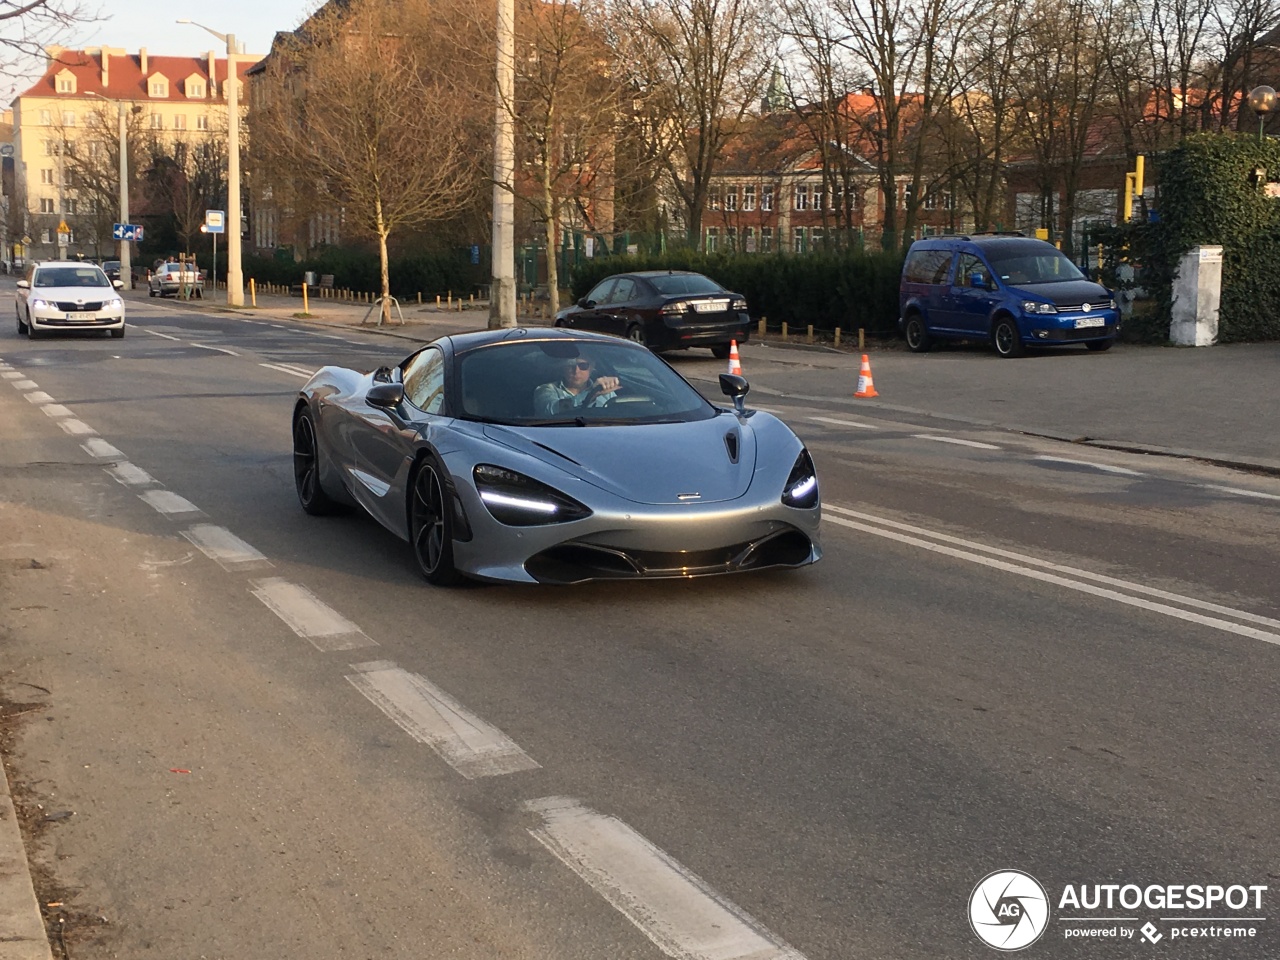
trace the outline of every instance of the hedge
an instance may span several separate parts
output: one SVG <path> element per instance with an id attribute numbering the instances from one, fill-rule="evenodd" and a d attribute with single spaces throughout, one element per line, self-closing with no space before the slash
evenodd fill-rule
<path id="1" fill-rule="evenodd" d="M 599 281 L 614 273 L 668 269 L 689 270 L 705 274 L 730 290 L 745 295 L 753 318 L 766 317 L 771 327 L 786 322 L 793 331 L 811 324 L 819 331 L 864 329 L 870 334 L 891 334 L 896 332 L 899 280 L 904 256 L 899 252 L 828 251 L 803 254 L 704 253 L 678 249 L 664 254 L 602 257 L 584 261 L 573 269 L 570 289 L 575 299 L 582 297 Z"/>
<path id="2" fill-rule="evenodd" d="M 333 246 L 301 262 L 288 258 L 245 257 L 243 269 L 244 278 L 282 285 L 301 283 L 304 272 L 312 271 L 319 275 L 334 275 L 334 288 L 377 293 L 381 290 L 379 257 L 373 252 Z M 401 299 L 413 298 L 419 292 L 426 296 L 445 295 L 451 291 L 456 297 L 472 293 L 489 282 L 485 268 L 471 264 L 468 250 L 404 255 L 392 258 L 389 263 L 389 276 L 392 294 Z"/>
<path id="3" fill-rule="evenodd" d="M 1156 305 L 1149 318 L 1139 321 L 1136 332 L 1144 339 L 1165 341 L 1171 318 L 1172 285 L 1180 258 L 1195 245 L 1216 244 L 1223 246 L 1223 269 L 1218 342 L 1280 340 L 1280 273 L 1274 260 L 1280 247 L 1280 200 L 1268 198 L 1252 173 L 1261 166 L 1273 179 L 1280 175 L 1280 142 L 1247 134 L 1207 133 L 1188 137 L 1157 160 L 1159 175 L 1158 222 L 1123 225 L 1111 233 L 1111 243 L 1142 267 L 1137 282 L 1151 293 Z"/>

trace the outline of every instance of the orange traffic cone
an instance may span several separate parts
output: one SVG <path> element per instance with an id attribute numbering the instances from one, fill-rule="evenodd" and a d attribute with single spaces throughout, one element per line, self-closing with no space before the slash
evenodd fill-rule
<path id="1" fill-rule="evenodd" d="M 742 376 L 742 371 L 740 361 L 738 348 L 735 340 L 732 340 L 730 347 L 728 365 L 728 374 Z"/>
<path id="2" fill-rule="evenodd" d="M 873 398 L 879 396 L 874 386 L 868 355 L 863 354 L 861 360 L 861 367 L 857 383 L 857 389 L 854 395 L 857 398 Z"/>

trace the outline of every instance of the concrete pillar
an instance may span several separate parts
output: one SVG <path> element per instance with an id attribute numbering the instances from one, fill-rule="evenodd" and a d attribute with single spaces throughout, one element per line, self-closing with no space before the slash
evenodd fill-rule
<path id="1" fill-rule="evenodd" d="M 1171 315 L 1170 339 L 1175 345 L 1194 346 L 1210 346 L 1217 340 L 1222 276 L 1222 247 L 1217 245 L 1195 246 L 1182 257 L 1174 280 Z"/>

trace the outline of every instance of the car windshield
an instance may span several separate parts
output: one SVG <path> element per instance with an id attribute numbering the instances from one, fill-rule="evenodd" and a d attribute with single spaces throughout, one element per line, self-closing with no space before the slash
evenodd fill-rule
<path id="1" fill-rule="evenodd" d="M 709 278 L 698 274 L 669 274 L 648 278 L 649 282 L 662 294 L 669 295 L 718 293 L 724 292 L 724 288 Z"/>
<path id="2" fill-rule="evenodd" d="M 993 268 L 1003 281 L 1015 285 L 1067 281 L 1085 279 L 1083 274 L 1070 259 L 1058 250 L 1037 244 L 1032 248 L 1015 248 L 1004 251 L 990 253 L 989 258 Z"/>
<path id="3" fill-rule="evenodd" d="M 463 418 L 512 425 L 579 426 L 687 422 L 715 417 L 717 410 L 669 366 L 646 349 L 631 346 L 624 341 L 550 339 L 533 341 L 505 341 L 476 348 L 460 356 L 457 367 Z M 617 378 L 617 389 L 591 394 L 592 386 L 601 378 Z"/>
<path id="4" fill-rule="evenodd" d="M 69 266 L 67 267 L 50 267 L 38 270 L 33 281 L 33 287 L 44 288 L 71 287 L 108 287 L 112 285 L 98 266 Z"/>
<path id="5" fill-rule="evenodd" d="M 120 265 L 119 261 L 108 261 L 103 264 L 104 270 L 119 269 Z"/>

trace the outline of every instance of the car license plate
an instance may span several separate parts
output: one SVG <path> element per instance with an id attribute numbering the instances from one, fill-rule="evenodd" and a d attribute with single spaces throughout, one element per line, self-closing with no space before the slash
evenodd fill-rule
<path id="1" fill-rule="evenodd" d="M 91 312 L 74 312 L 66 314 L 66 320 L 71 321 L 91 321 L 96 319 L 96 314 Z"/>
<path id="2" fill-rule="evenodd" d="M 1105 318 L 1100 317 L 1083 317 L 1075 320 L 1075 328 L 1079 329 L 1084 328 L 1105 327 Z"/>
<path id="3" fill-rule="evenodd" d="M 694 301 L 693 305 L 695 312 L 702 313 L 725 312 L 728 308 L 729 302 L 726 300 L 709 300 L 707 301 Z"/>

